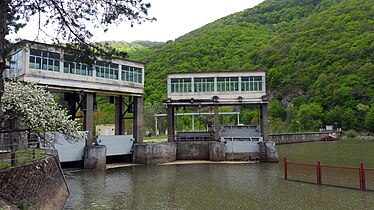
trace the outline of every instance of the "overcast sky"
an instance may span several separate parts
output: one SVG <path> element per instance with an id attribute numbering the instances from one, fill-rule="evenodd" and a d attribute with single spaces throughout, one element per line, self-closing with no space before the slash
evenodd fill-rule
<path id="1" fill-rule="evenodd" d="M 118 26 L 111 26 L 105 34 L 102 30 L 94 32 L 95 36 L 94 41 L 107 41 L 111 40 L 126 41 L 144 40 L 165 42 L 169 40 L 173 40 L 187 33 L 227 15 L 244 10 L 244 9 L 251 8 L 263 1 L 264 0 L 144 0 L 144 2 L 150 2 L 152 6 L 149 12 L 149 17 L 156 17 L 157 21 L 151 23 L 147 22 L 140 25 L 135 25 L 131 29 L 130 23 L 126 22 Z M 9 36 L 12 38 L 18 37 L 23 39 L 34 40 L 37 33 L 37 28 L 36 24 L 29 23 L 24 29 L 20 30 L 18 34 Z"/>

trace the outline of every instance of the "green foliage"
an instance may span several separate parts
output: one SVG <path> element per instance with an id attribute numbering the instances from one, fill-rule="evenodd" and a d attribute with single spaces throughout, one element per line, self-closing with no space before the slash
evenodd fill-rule
<path id="1" fill-rule="evenodd" d="M 321 121 L 324 125 L 337 123 L 344 129 L 367 130 L 366 122 L 368 110 L 363 109 L 374 102 L 374 10 L 372 6 L 372 1 L 362 0 L 266 0 L 258 6 L 222 18 L 189 33 L 173 41 L 169 41 L 159 46 L 154 45 L 137 50 L 129 55 L 147 63 L 145 78 L 145 101 L 149 103 L 160 103 L 166 99 L 166 78 L 168 73 L 183 72 L 200 72 L 246 70 L 267 70 L 267 89 L 274 100 L 281 101 L 286 98 L 291 98 L 291 103 L 286 105 L 275 101 L 269 104 L 270 119 L 276 122 L 286 122 L 278 130 L 283 130 L 288 124 L 288 130 L 293 131 L 304 130 L 318 130 Z M 242 110 L 242 123 L 249 124 L 256 121 L 258 117 L 252 109 Z"/>
<path id="2" fill-rule="evenodd" d="M 240 118 L 241 124 L 250 125 L 254 124 L 258 124 L 259 118 L 259 111 L 256 109 L 250 108 L 249 108 L 242 110 L 240 113 Z"/>
<path id="3" fill-rule="evenodd" d="M 287 113 L 285 109 L 281 104 L 281 103 L 275 100 L 274 100 L 270 102 L 268 106 L 270 116 L 272 116 L 274 118 L 278 118 L 282 120 L 285 120 L 287 116 Z"/>
<path id="4" fill-rule="evenodd" d="M 34 152 L 32 149 L 23 149 L 16 152 L 17 160 L 17 165 L 24 164 L 33 160 L 34 160 L 34 154 L 33 154 L 35 151 L 35 158 L 39 158 L 43 156 L 45 154 L 45 150 L 37 149 L 36 148 Z M 8 161 L 0 160 L 0 169 L 11 167 L 11 165 L 10 161 Z M 6 154 L 5 152 L 4 154 Z"/>
<path id="5" fill-rule="evenodd" d="M 301 105 L 297 113 L 296 117 L 301 125 L 302 129 L 306 131 L 313 131 L 318 130 L 318 128 L 322 119 L 322 108 L 320 104 L 313 102 L 313 103 Z"/>
<path id="6" fill-rule="evenodd" d="M 343 134 L 350 138 L 354 138 L 357 137 L 357 132 L 354 130 L 349 130 L 347 131 Z"/>
<path id="7" fill-rule="evenodd" d="M 371 108 L 367 114 L 365 118 L 365 125 L 368 131 L 371 131 L 369 132 L 374 133 L 374 103 L 373 105 L 372 103 Z"/>
<path id="8" fill-rule="evenodd" d="M 288 130 L 288 124 L 283 120 L 279 118 L 275 118 L 271 117 L 269 119 L 269 132 L 272 133 L 286 133 Z"/>

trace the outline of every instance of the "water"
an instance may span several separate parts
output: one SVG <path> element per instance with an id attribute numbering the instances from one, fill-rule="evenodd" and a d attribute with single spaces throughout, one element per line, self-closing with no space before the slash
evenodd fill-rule
<path id="1" fill-rule="evenodd" d="M 71 193 L 65 207 L 67 209 L 374 209 L 374 192 L 327 186 L 320 186 L 312 184 L 284 180 L 282 163 L 277 164 L 271 163 L 261 163 L 259 164 L 202 164 L 180 165 L 150 166 L 135 166 L 118 169 L 113 169 L 102 172 L 72 171 L 65 171 L 67 180 Z M 366 167 L 374 167 L 374 161 L 373 157 L 374 141 L 363 142 L 359 141 L 340 141 L 338 142 L 326 142 L 283 145 L 278 147 L 279 157 L 286 155 L 291 161 L 306 162 L 314 163 L 318 159 L 327 164 L 358 166 L 358 162 L 365 161 Z"/>

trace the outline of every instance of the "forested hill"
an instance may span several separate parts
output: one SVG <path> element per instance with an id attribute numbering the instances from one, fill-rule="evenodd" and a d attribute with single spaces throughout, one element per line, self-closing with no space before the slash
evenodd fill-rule
<path id="1" fill-rule="evenodd" d="M 254 8 L 230 15 L 189 33 L 173 41 L 168 41 L 159 47 L 147 48 L 130 53 L 131 58 L 147 62 L 145 85 L 145 102 L 157 103 L 166 98 L 166 74 L 173 72 L 192 72 L 246 70 L 267 70 L 267 85 L 272 101 L 269 106 L 271 120 L 277 122 L 286 122 L 282 130 L 291 130 L 297 127 L 296 122 L 301 122 L 306 130 L 318 127 L 321 120 L 325 124 L 331 124 L 336 122 L 345 129 L 365 130 L 365 123 L 371 114 L 374 116 L 374 0 L 266 0 Z"/>

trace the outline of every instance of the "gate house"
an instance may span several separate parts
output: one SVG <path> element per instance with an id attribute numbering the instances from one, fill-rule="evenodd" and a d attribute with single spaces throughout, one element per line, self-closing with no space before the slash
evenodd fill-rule
<path id="1" fill-rule="evenodd" d="M 238 71 L 236 72 L 220 72 L 198 73 L 177 73 L 169 74 L 167 79 L 168 95 L 167 99 L 165 103 L 167 107 L 168 141 L 171 142 L 179 141 L 183 137 L 188 140 L 189 135 L 196 135 L 192 132 L 184 133 L 175 131 L 175 109 L 179 107 L 192 106 L 211 106 L 214 110 L 214 119 L 213 128 L 211 134 L 204 134 L 204 136 L 212 136 L 212 140 L 218 142 L 223 142 L 225 145 L 226 158 L 231 157 L 230 159 L 243 159 L 244 156 L 260 156 L 260 142 L 267 143 L 269 139 L 268 132 L 268 100 L 266 93 L 265 71 Z M 259 126 L 255 125 L 257 132 L 252 132 L 251 127 L 238 125 L 239 126 L 231 126 L 230 130 L 247 129 L 248 132 L 239 132 L 245 136 L 227 136 L 229 128 L 219 124 L 218 106 L 242 106 L 246 105 L 251 105 L 259 107 L 260 111 L 260 122 Z M 232 141 L 227 142 L 228 138 Z"/>
<path id="2" fill-rule="evenodd" d="M 79 108 L 84 115 L 84 130 L 88 133 L 85 145 L 87 154 L 85 154 L 85 168 L 93 167 L 94 161 L 90 163 L 89 159 L 90 149 L 96 150 L 99 146 L 93 146 L 94 139 L 93 132 L 93 113 L 97 106 L 95 100 L 97 96 L 104 96 L 111 97 L 115 104 L 115 136 L 110 137 L 104 136 L 98 136 L 101 145 L 108 145 L 103 148 L 106 155 L 115 154 L 130 154 L 133 142 L 143 142 L 143 105 L 144 83 L 144 63 L 134 61 L 125 59 L 115 58 L 109 61 L 104 60 L 99 58 L 92 66 L 79 60 L 72 54 L 66 54 L 63 47 L 35 42 L 29 41 L 22 41 L 15 45 L 11 58 L 10 69 L 7 73 L 8 77 L 13 78 L 23 82 L 33 82 L 38 84 L 47 86 L 49 91 L 54 92 L 63 92 L 69 105 L 69 114 L 74 119 Z M 124 135 L 124 114 L 129 110 L 133 110 L 133 135 Z M 83 149 L 66 156 L 67 161 L 72 161 L 82 157 Z M 71 145 L 73 151 L 76 145 Z M 65 148 L 62 152 L 69 152 Z"/>

